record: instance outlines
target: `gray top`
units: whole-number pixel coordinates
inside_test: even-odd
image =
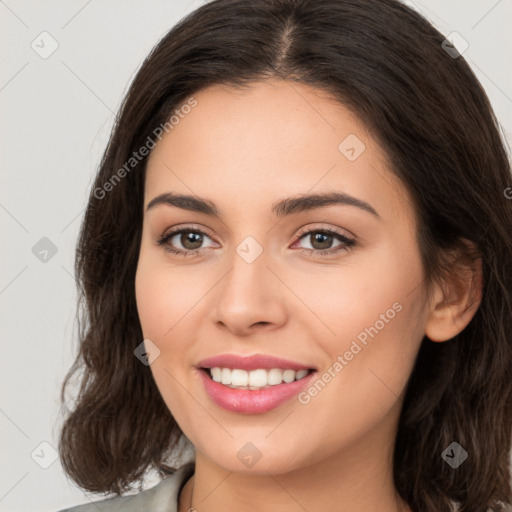
[[[179,495],[182,488],[194,472],[195,466],[195,462],[189,462],[183,466],[173,474],[167,477],[151,488],[142,491],[137,494],[127,496],[123,496],[100,500],[68,508],[58,512],[178,512],[178,505]]]

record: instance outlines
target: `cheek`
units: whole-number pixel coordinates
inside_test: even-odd
[[[399,304],[389,302],[387,297],[383,297],[380,303],[376,301],[368,311],[363,307],[357,318],[341,314],[345,322],[339,320],[335,327],[337,335],[329,342],[322,342],[327,358],[317,380],[299,397],[300,410],[308,419],[308,427],[311,432],[323,433],[327,441],[321,449],[325,456],[342,443],[349,445],[381,423],[389,426],[386,418],[398,413],[396,409],[402,405],[400,398],[406,387],[422,337],[421,324],[421,297],[411,294],[406,300],[402,299]],[[385,321],[378,318],[380,313],[384,314]],[[286,442],[284,432],[282,442]]]
[[[165,251],[147,251],[143,249],[140,256],[135,281],[137,307],[143,332],[145,336],[156,341],[163,343],[166,338],[171,336],[198,302],[207,292],[207,283],[203,274],[188,272],[181,267],[171,265],[166,258]]]
[[[422,270],[419,258],[412,250],[406,254],[396,251],[391,243],[378,248],[380,250],[362,252],[353,258],[347,258],[347,264],[326,266],[307,272],[300,268],[288,276],[288,280],[294,283],[294,292],[308,307],[313,314],[305,317],[301,321],[319,325],[318,333],[335,350],[342,349],[345,344],[360,335],[363,340],[365,331],[375,325],[379,332],[389,331],[389,325],[394,324],[397,328],[405,317],[419,314],[418,310],[398,313],[398,309],[405,311],[408,305],[414,298],[414,291],[420,288],[422,277]]]
[[[189,409],[195,404],[183,389],[183,385],[190,386],[187,380],[190,376],[187,371],[189,366],[185,364],[187,352],[185,348],[190,341],[187,337],[187,331],[189,327],[187,313],[200,297],[181,272],[162,264],[161,256],[155,251],[142,248],[135,278],[135,289],[138,312],[144,338],[152,341],[160,349],[160,354],[151,364],[150,369],[157,387],[168,409],[173,415],[182,430],[189,431],[187,418],[197,413]]]
[[[384,414],[404,389],[412,369],[423,335],[425,315],[422,281],[423,274],[419,258],[412,252],[403,256],[393,251],[390,243],[378,256],[374,253],[372,258],[358,260],[358,265],[342,268],[324,269],[315,276],[296,276],[297,295],[306,297],[309,308],[321,319],[316,340],[326,356],[323,371],[330,373],[324,377],[330,382],[322,392],[323,398],[314,401],[320,409],[320,404],[329,402],[339,404],[341,416],[350,411],[347,415],[355,421],[362,415],[361,403],[381,404],[364,414]],[[330,414],[324,409],[316,412],[327,422],[329,414],[339,415],[334,409]],[[300,322],[312,324],[318,323],[314,316],[310,315]],[[316,390],[312,390],[312,396],[305,396],[304,401],[313,400]]]
[[[357,268],[329,280],[331,287],[338,291],[321,296],[317,293],[315,306],[323,315],[322,320],[334,332],[320,341],[328,357],[324,370],[336,375],[324,399],[340,404],[340,414],[356,419],[362,413],[361,404],[374,402],[375,408],[365,411],[370,415],[384,413],[402,392],[410,375],[419,346],[423,338],[425,314],[423,290],[421,286],[422,272],[419,262],[411,258],[408,263],[390,257],[378,259],[378,265]]]
[[[145,338],[148,338],[154,341],[160,337],[165,328],[165,324],[168,324],[167,330],[170,327],[169,320],[164,314],[171,300],[169,289],[168,276],[160,272],[145,256],[144,251],[141,251],[135,279],[135,288],[137,307],[140,321]]]

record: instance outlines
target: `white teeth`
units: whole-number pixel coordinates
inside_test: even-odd
[[[231,370],[227,368],[223,368],[222,370],[221,379],[221,383],[225,385],[230,384],[231,384]]]
[[[272,369],[268,371],[267,381],[268,385],[275,385],[280,384],[282,383],[283,371],[279,369]]]
[[[299,370],[301,371],[297,371],[296,374],[295,378],[298,380],[304,377],[308,374],[308,370]]]
[[[233,369],[231,372],[231,385],[239,387],[248,385],[249,377],[249,375],[247,371],[240,369]]]
[[[297,373],[293,370],[288,369],[283,372],[283,378],[284,382],[289,383],[294,381],[295,379],[295,373]]]
[[[249,372],[248,385],[252,387],[263,387],[267,385],[267,371],[263,369],[256,369],[258,370],[253,370]]]
[[[303,378],[308,374],[308,370],[304,370],[296,371],[288,369],[284,370],[275,368],[269,370],[263,369],[259,369],[248,371],[241,369],[236,369],[213,367],[210,371],[211,376],[214,381],[233,388],[252,389],[259,389],[280,384],[284,382],[289,383]]]
[[[218,367],[215,367],[210,369],[211,375],[213,380],[217,382],[221,382],[222,378],[222,369]]]

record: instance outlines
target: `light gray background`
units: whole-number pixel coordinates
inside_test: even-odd
[[[58,459],[52,462],[61,420],[59,416],[59,389],[76,349],[74,324],[75,286],[73,275],[74,248],[89,189],[122,97],[142,60],[153,46],[178,20],[201,4],[200,0],[147,1],[124,0],[38,1],[0,0],[0,38],[1,172],[0,219],[2,238],[2,261],[0,277],[0,299],[2,336],[0,418],[1,438],[0,511],[52,511],[100,497],[88,497],[65,477]],[[512,129],[512,24],[512,0],[416,0],[415,5],[446,35],[456,30],[469,44],[465,56],[486,89],[510,144]],[[31,250],[42,237],[50,238],[58,252],[43,263]],[[45,30],[58,44],[57,50],[45,60],[32,48],[31,43],[41,52],[51,49],[52,40],[40,34]]]

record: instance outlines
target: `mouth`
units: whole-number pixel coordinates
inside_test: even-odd
[[[238,368],[217,367],[201,367],[200,370],[211,380],[224,386],[232,389],[249,390],[254,391],[272,388],[284,384],[289,384],[304,379],[316,370],[312,368],[299,370],[275,368],[267,369],[262,368],[251,370],[246,370]]]
[[[247,370],[237,368],[215,367],[201,367],[196,369],[202,382],[203,388],[213,403],[227,411],[245,414],[261,414],[272,410],[290,401],[308,386],[318,373],[315,369],[301,369],[297,370],[276,368]]]

